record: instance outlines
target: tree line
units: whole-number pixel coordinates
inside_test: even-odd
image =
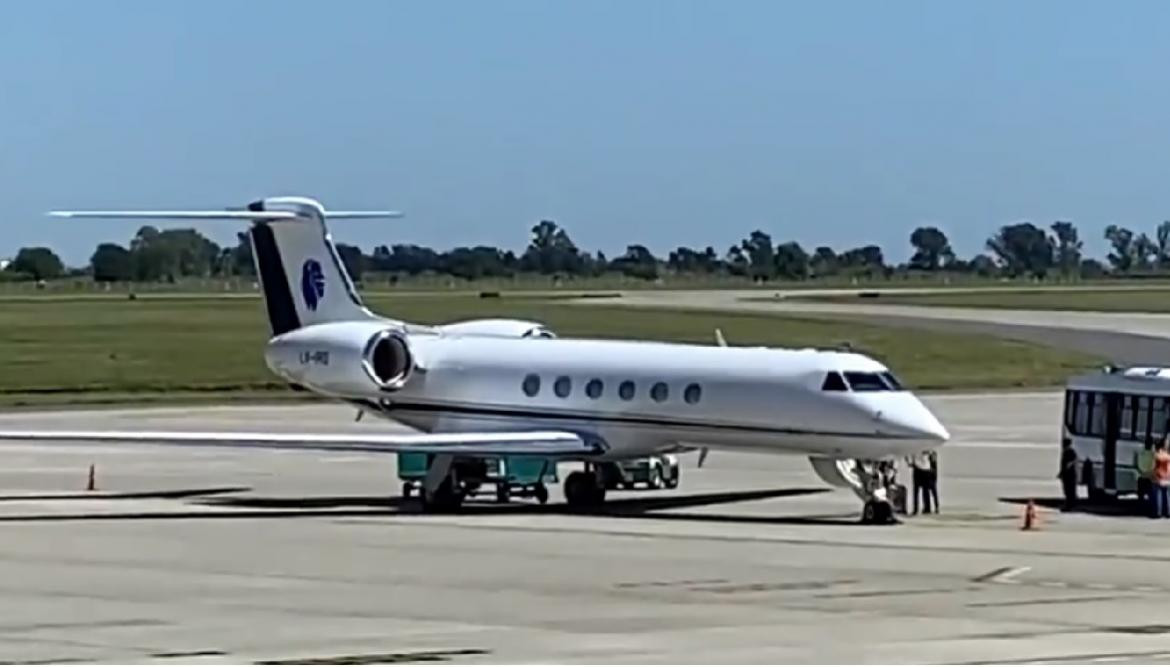
[[[668,274],[737,276],[757,282],[838,277],[878,278],[908,272],[969,274],[987,277],[1032,278],[1093,278],[1108,275],[1133,275],[1170,270],[1170,221],[1160,223],[1152,236],[1112,224],[1103,231],[1111,249],[1104,262],[1083,256],[1083,245],[1076,226],[1068,221],[1055,221],[1047,229],[1028,222],[1004,225],[986,241],[986,251],[967,259],[957,257],[946,234],[934,225],[915,228],[908,239],[912,254],[908,262],[896,265],[888,263],[880,246],[866,245],[839,251],[824,245],[808,251],[797,241],[774,242],[770,234],[758,229],[721,253],[711,246],[700,249],[681,246],[659,258],[643,245],[629,245],[624,253],[611,259],[601,252],[583,252],[556,222],[544,219],[531,228],[530,244],[520,253],[491,246],[458,247],[444,251],[412,244],[379,245],[368,254],[355,245],[337,244],[337,252],[355,281],[370,273],[398,276],[439,275],[468,280],[511,277],[522,274],[577,277],[617,274],[636,279],[655,280]],[[230,277],[255,275],[248,235],[240,233],[234,246],[222,247],[192,229],[160,229],[144,225],[126,246],[103,242],[94,251],[87,266],[69,269],[50,247],[22,247],[3,272],[8,280],[49,280],[65,276],[87,276],[98,282],[173,282],[186,277]]]

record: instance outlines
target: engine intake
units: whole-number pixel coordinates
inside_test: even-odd
[[[396,390],[404,386],[414,369],[414,360],[407,342],[400,332],[389,330],[376,333],[367,344],[363,357],[363,367],[368,376],[383,389]]]

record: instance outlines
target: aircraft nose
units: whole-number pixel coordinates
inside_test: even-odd
[[[949,431],[945,427],[934,415],[924,408],[925,418],[920,425],[919,433],[925,438],[933,440],[936,445],[942,445],[950,439]]]
[[[915,397],[906,402],[893,408],[881,411],[875,416],[881,428],[897,435],[927,442],[932,447],[941,445],[950,439],[950,434],[943,424],[923,405]]]

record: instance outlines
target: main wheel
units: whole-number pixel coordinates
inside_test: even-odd
[[[564,485],[564,494],[566,501],[570,507],[577,508],[595,507],[604,501],[605,489],[599,482],[596,475],[579,471],[575,471],[566,477]]]
[[[505,483],[498,483],[496,489],[496,498],[498,503],[508,503],[511,496],[509,486]]]
[[[449,512],[458,510],[461,506],[464,499],[464,495],[461,489],[456,488],[451,478],[447,478],[440,485],[438,489],[429,498],[424,489],[420,492],[424,511],[431,512]]]
[[[535,487],[534,492],[534,496],[538,502],[542,505],[547,503],[549,496],[548,490],[545,484],[539,482]]]

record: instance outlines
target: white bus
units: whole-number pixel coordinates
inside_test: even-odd
[[[1113,497],[1137,493],[1139,476],[1136,467],[1137,454],[1164,438],[1170,426],[1170,368],[1154,367],[1107,368],[1103,371],[1076,376],[1068,381],[1065,394],[1062,435],[1063,441],[1071,443],[1077,455],[1079,483],[1086,487],[1090,498]]]

